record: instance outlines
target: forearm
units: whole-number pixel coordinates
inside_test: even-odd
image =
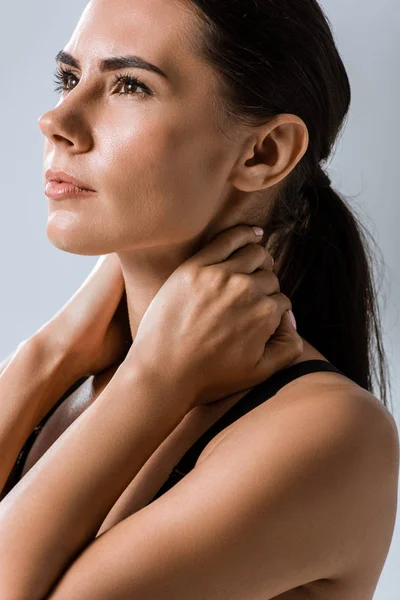
[[[137,369],[126,371],[122,365],[102,394],[64,433],[34,467],[0,504],[0,593],[2,598],[27,598],[37,600],[44,599],[67,567],[94,538],[106,516],[125,489],[158,447],[177,426],[188,411],[185,407],[185,399],[178,401],[176,390],[161,385]]]
[[[67,367],[66,354],[47,344],[42,336],[34,336],[19,345],[17,349],[7,362],[0,374],[0,491],[3,487],[25,441],[36,426],[62,395],[75,381],[75,376]]]

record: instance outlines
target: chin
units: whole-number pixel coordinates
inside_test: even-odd
[[[85,256],[100,256],[114,251],[109,251],[102,240],[95,240],[87,226],[79,225],[65,218],[60,219],[59,216],[55,219],[50,219],[47,225],[46,234],[49,241],[52,245],[60,250],[73,254]]]

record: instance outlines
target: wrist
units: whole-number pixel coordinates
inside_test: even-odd
[[[36,351],[42,355],[44,363],[48,364],[49,372],[58,374],[68,387],[85,375],[79,367],[79,361],[62,336],[46,325],[40,329],[30,338],[23,342],[36,349]]]
[[[76,381],[75,374],[65,366],[63,353],[58,354],[46,341],[42,335],[35,335],[21,342],[5,370],[1,373],[0,382],[0,396],[2,413],[4,417],[0,429],[1,454],[3,459],[4,449],[7,448],[7,459],[5,463],[4,472],[11,468],[15,461],[17,453],[32,431],[63,395]],[[0,468],[0,485],[2,480]]]
[[[188,384],[177,376],[175,378],[171,373],[166,373],[162,366],[151,363],[130,352],[125,360],[119,367],[115,375],[119,379],[123,379],[127,385],[127,389],[144,389],[149,392],[152,397],[157,398],[162,397],[164,402],[173,410],[183,418],[196,405],[194,392]]]

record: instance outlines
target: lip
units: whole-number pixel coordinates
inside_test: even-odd
[[[52,180],[47,183],[45,190],[45,194],[49,199],[59,200],[69,198],[81,198],[88,197],[96,195],[96,192],[92,190],[86,190],[68,183],[64,182],[59,183],[59,182]]]
[[[68,187],[65,184],[69,184],[69,187],[77,188],[84,191],[95,192],[89,185],[84,182],[61,170],[55,170],[51,168],[47,170],[45,175],[47,182],[46,191],[49,183],[55,183],[64,184],[64,188]]]

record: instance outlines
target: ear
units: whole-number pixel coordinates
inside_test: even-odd
[[[247,192],[252,192],[271,187],[286,177],[301,159],[307,150],[309,142],[309,135],[307,127],[300,117],[290,114],[280,114],[267,124],[252,129],[250,139],[246,140],[245,147],[230,177],[230,181],[237,189]]]

